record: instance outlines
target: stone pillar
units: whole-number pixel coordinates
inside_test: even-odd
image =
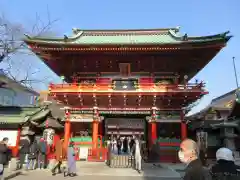
[[[183,140],[187,138],[187,125],[185,121],[184,120],[184,114],[185,113],[181,112],[181,117],[180,115],[181,119],[181,139]]]
[[[96,149],[98,146],[98,135],[99,123],[100,119],[98,111],[98,108],[96,107],[94,107],[93,112],[94,113],[93,116],[93,122],[92,127],[93,125],[92,132],[93,130],[92,134],[93,148],[94,149]]]
[[[68,110],[66,110],[65,115],[65,120],[64,135],[64,147],[66,151],[69,143],[69,141],[71,134],[71,125],[70,118],[70,114]]]

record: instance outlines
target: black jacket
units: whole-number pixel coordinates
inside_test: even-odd
[[[37,142],[35,141],[30,145],[30,149],[28,159],[36,159],[38,154],[39,149],[38,146]]]
[[[189,163],[186,169],[185,176],[184,175],[184,180],[210,180],[212,179],[211,176],[210,172],[205,168],[202,165],[201,161],[198,159],[195,160]]]
[[[30,146],[30,142],[26,139],[21,139],[19,145],[20,143],[20,148],[19,153],[22,154],[29,154]]]
[[[6,145],[1,143],[0,146],[0,164],[6,165],[8,163],[9,159],[9,150],[7,146]]]
[[[239,166],[235,165],[235,163],[233,161],[219,160],[216,164],[212,166],[211,170],[212,178],[215,179],[220,180],[226,178],[229,180],[234,179],[240,179]]]

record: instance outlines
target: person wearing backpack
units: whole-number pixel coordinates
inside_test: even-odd
[[[38,146],[39,150],[38,157],[38,168],[41,169],[46,167],[46,163],[47,149],[47,142],[42,138],[41,138],[39,143]]]
[[[36,167],[36,162],[38,151],[38,145],[36,140],[35,139],[31,145],[30,144],[30,149],[28,157],[28,161],[27,168],[29,170],[34,170]]]

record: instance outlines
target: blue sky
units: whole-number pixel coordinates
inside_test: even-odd
[[[236,88],[232,63],[232,57],[236,56],[236,65],[239,77],[240,71],[240,51],[239,47],[240,37],[240,25],[239,16],[240,0],[234,0],[223,1],[213,0],[203,0],[199,1],[191,0],[173,1],[151,0],[123,0],[119,1],[109,0],[50,0],[33,1],[27,0],[0,0],[0,11],[12,22],[22,24],[26,29],[30,28],[34,24],[36,12],[38,13],[42,20],[46,20],[48,8],[52,19],[59,19],[59,21],[53,25],[51,31],[57,34],[70,34],[73,27],[88,29],[114,29],[147,28],[163,28],[181,26],[181,33],[187,33],[191,36],[196,36],[207,35],[224,32],[229,30],[234,37],[230,41],[227,47],[222,50],[195,78],[206,81],[209,93],[193,111],[198,111],[209,103],[211,99]],[[37,69],[41,68],[39,76],[48,74],[52,76],[53,82],[57,79],[37,58],[32,59]],[[41,86],[39,89],[46,88]]]

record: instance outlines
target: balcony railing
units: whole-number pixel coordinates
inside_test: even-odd
[[[65,84],[50,84],[49,87],[49,91],[54,92],[120,92],[124,91],[129,92],[173,92],[190,91],[201,92],[205,92],[204,87],[205,87],[203,83],[198,83],[180,84],[166,84],[146,83],[136,84],[133,90],[133,87],[129,88],[126,86],[127,87],[122,87],[121,90],[117,90],[112,83],[96,83],[98,84],[92,83],[71,83],[67,84],[63,83]]]

